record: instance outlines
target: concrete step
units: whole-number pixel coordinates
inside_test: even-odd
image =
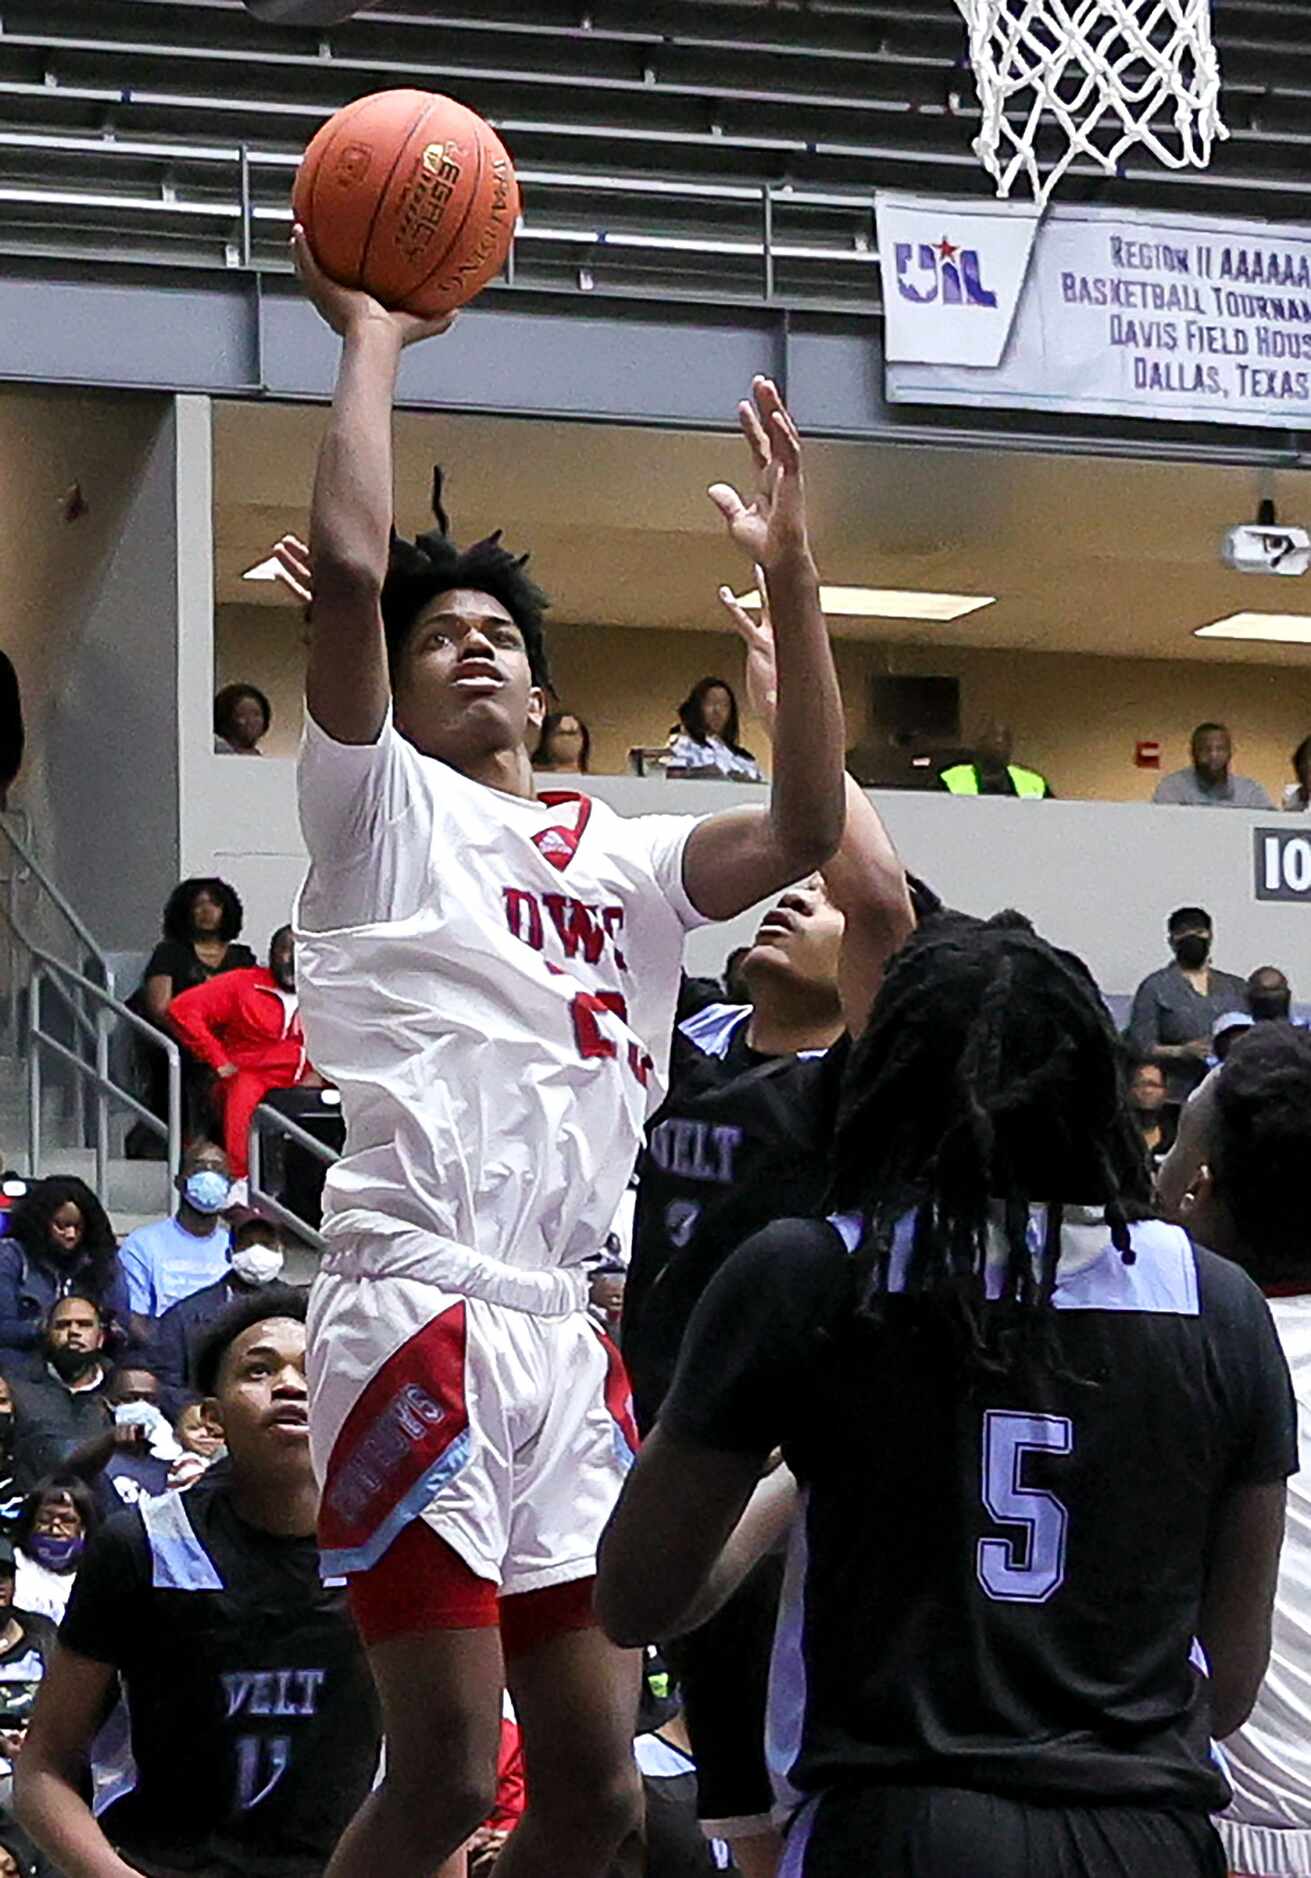
[[[174,1197],[166,1164],[161,1161],[142,1161],[113,1156],[109,1159],[107,1209],[114,1217],[129,1215],[137,1219],[157,1219],[172,1211]],[[58,1146],[43,1147],[41,1175],[75,1175],[93,1186],[95,1181],[95,1155],[93,1149]]]

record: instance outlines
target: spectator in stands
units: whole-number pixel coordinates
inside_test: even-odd
[[[1254,1021],[1291,1021],[1292,989],[1285,974],[1278,968],[1263,965],[1252,972],[1246,982],[1247,991],[1246,1006]]]
[[[15,1602],[23,1610],[52,1619],[56,1624],[62,1619],[87,1542],[96,1530],[100,1520],[93,1496],[83,1482],[71,1475],[55,1474],[37,1483],[27,1495],[12,1535],[16,1558]]]
[[[238,683],[225,686],[216,695],[214,701],[214,751],[218,753],[259,756],[258,744],[271,727],[272,711],[268,698],[260,689],[250,684]]]
[[[1013,763],[1013,734],[1009,725],[993,719],[983,729],[976,742],[974,762],[953,765],[940,773],[939,782],[942,788],[953,794],[974,796],[983,795],[1044,799],[1052,797],[1050,785],[1038,771]]]
[[[1277,1873],[1299,1878],[1311,1876],[1311,1746],[1301,1692],[1311,1683],[1311,1646],[1306,1587],[1311,1578],[1311,1193],[1305,1174],[1311,1158],[1311,1035],[1288,1024],[1260,1024],[1235,1048],[1216,1085],[1208,1164],[1189,1223],[1196,1237],[1243,1266],[1266,1292],[1279,1339],[1290,1367],[1297,1406],[1302,1471],[1289,1479],[1287,1517],[1275,1599],[1270,1669],[1246,1724],[1224,1741],[1223,1760],[1234,1798],[1229,1810],[1217,1820],[1232,1873],[1254,1878]]]
[[[60,1632],[60,1650],[43,1687],[17,1774],[19,1818],[58,1867],[79,1873],[190,1872],[221,1878],[252,1872],[316,1878],[373,1781],[381,1743],[377,1699],[341,1582],[323,1582],[315,1536],[318,1495],[309,1452],[303,1295],[283,1290],[235,1306],[213,1330],[199,1362],[201,1383],[224,1427],[229,1458],[186,1492],[115,1515],[90,1548]],[[106,1706],[121,1686],[127,1703],[137,1781],[95,1817],[80,1776]]]
[[[1285,787],[1282,800],[1283,810],[1293,812],[1306,812],[1311,805],[1311,735],[1303,738],[1291,755],[1291,761],[1295,782]]]
[[[75,1292],[94,1303],[111,1331],[128,1324],[128,1288],[118,1260],[115,1235],[102,1205],[88,1186],[75,1176],[52,1176],[34,1183],[10,1212],[10,1235],[0,1240],[0,1364],[12,1378],[21,1373],[41,1373],[40,1349],[47,1319],[56,1301]]]
[[[758,783],[765,779],[752,753],[740,744],[739,715],[734,690],[720,678],[707,676],[699,681],[678,708],[678,723],[669,734],[669,772],[722,777]]]
[[[1177,1127],[1177,1110],[1169,1103],[1165,1073],[1161,1065],[1150,1058],[1137,1063],[1133,1070],[1129,1087],[1130,1105],[1145,1148],[1154,1165],[1167,1154],[1173,1142]]]
[[[110,1418],[101,1430],[78,1446],[65,1460],[62,1471],[80,1478],[91,1488],[101,1514],[107,1517],[124,1505],[138,1505],[143,1499],[157,1498],[176,1484],[172,1470],[185,1453],[161,1404],[161,1389],[157,1377],[141,1363],[125,1363],[112,1373],[105,1392]]]
[[[176,1390],[195,1390],[195,1353],[212,1323],[236,1300],[244,1299],[281,1278],[285,1263],[285,1240],[280,1228],[262,1219],[254,1218],[244,1221],[233,1234],[229,1264],[220,1278],[169,1307],[157,1324],[150,1348],[151,1365],[164,1387]]]
[[[563,774],[588,774],[590,759],[590,732],[582,719],[571,712],[552,712],[544,718],[537,752],[533,760],[533,768],[540,772]]]
[[[189,1052],[216,1072],[223,1113],[224,1140],[232,1173],[242,1179],[248,1172],[248,1133],[253,1112],[268,1091],[317,1080],[307,1063],[295,985],[295,950],[291,927],[283,926],[272,937],[268,965],[227,973],[178,997],[169,1010],[170,1023]]]
[[[197,1460],[202,1464],[193,1478],[223,1455],[225,1448],[221,1424],[215,1419],[211,1406],[198,1397],[185,1402],[175,1418],[174,1430],[185,1457]]]
[[[15,1603],[17,1566],[15,1548],[8,1539],[0,1538],[0,1808],[8,1809],[12,1801],[12,1765],[20,1751],[34,1707],[36,1694],[53,1655],[56,1635],[54,1623],[44,1615],[23,1610]],[[0,1878],[4,1878],[4,1864],[0,1860]]]
[[[59,1300],[52,1308],[43,1343],[44,1365],[41,1375],[10,1378],[15,1418],[15,1466],[18,1483],[25,1491],[44,1474],[56,1471],[83,1441],[102,1432],[111,1418],[105,1392],[112,1371],[105,1352],[105,1336],[100,1310],[93,1301],[74,1295]]]
[[[1170,914],[1166,934],[1175,962],[1148,975],[1137,988],[1126,1035],[1137,1055],[1161,1063],[1165,1067],[1169,1100],[1181,1104],[1203,1079],[1211,1052],[1213,1026],[1217,1017],[1246,1006],[1246,981],[1209,965],[1214,928],[1209,912],[1199,907],[1180,907]]]
[[[175,1184],[179,1199],[176,1212],[170,1217],[135,1229],[122,1244],[118,1255],[126,1278],[135,1335],[149,1337],[151,1320],[159,1319],[172,1305],[226,1274],[231,1234],[222,1216],[232,1200],[232,1183],[227,1153],[217,1144],[203,1140],[193,1144],[184,1157]]]
[[[8,793],[20,771],[24,752],[25,735],[19,683],[13,663],[6,653],[0,650],[0,812],[8,810]]]
[[[27,1837],[12,1819],[5,1817],[0,1820],[0,1878],[50,1878],[51,1868],[38,1858]]]
[[[234,888],[218,877],[193,877],[182,881],[171,893],[164,908],[161,939],[153,951],[131,1007],[169,1035],[168,1015],[173,999],[225,972],[255,967],[257,961],[250,947],[238,942],[243,920],[243,906]],[[206,1132],[209,1122],[210,1073],[192,1058],[184,1057],[184,1126],[188,1135]],[[167,1064],[161,1050],[141,1047],[140,1083],[150,1110],[162,1120],[167,1116],[168,1088]],[[129,1134],[127,1151],[146,1157],[163,1157],[163,1143],[139,1122]]]
[[[1270,810],[1272,805],[1265,788],[1253,779],[1231,774],[1232,740],[1228,728],[1222,724],[1208,722],[1198,725],[1191,736],[1191,766],[1166,774],[1158,784],[1152,800],[1157,804],[1225,807]]]
[[[1245,1009],[1222,1013],[1215,1021],[1212,1028],[1212,1047],[1208,1066],[1213,1069],[1225,1061],[1231,1049],[1243,1034],[1253,1027],[1253,1019]]]

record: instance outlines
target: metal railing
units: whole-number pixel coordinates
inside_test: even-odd
[[[178,1175],[182,1146],[181,1052],[178,1045],[101,986],[37,946],[11,921],[12,927],[30,959],[28,1097],[29,1119],[28,1168],[33,1177],[40,1174],[43,1121],[43,1050],[50,1053],[73,1073],[78,1088],[88,1093],[94,1119],[95,1189],[103,1204],[108,1198],[109,1136],[109,1103],[119,1103],[165,1142],[170,1176]],[[163,1122],[130,1091],[111,1079],[109,1059],[110,1033],[116,1023],[123,1023],[165,1054],[168,1073],[168,1116]],[[73,1020],[76,1048],[42,1028],[42,992],[47,986],[61,997]],[[94,1009],[94,1018],[86,1011],[88,1001]],[[90,1046],[93,1062],[83,1053]]]
[[[321,1252],[328,1250],[328,1243],[321,1233],[292,1211],[263,1185],[263,1132],[265,1128],[293,1141],[328,1168],[337,1162],[339,1155],[294,1121],[262,1102],[255,1110],[251,1122],[248,1151],[248,1200],[254,1210],[277,1221],[300,1237],[305,1243]]]

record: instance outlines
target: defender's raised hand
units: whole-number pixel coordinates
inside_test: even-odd
[[[752,401],[743,401],[738,408],[740,426],[750,448],[757,473],[755,496],[749,505],[731,484],[711,485],[708,494],[725,519],[731,538],[761,567],[767,570],[810,558],[801,457],[801,438],[773,381],[759,375],[752,382]]]

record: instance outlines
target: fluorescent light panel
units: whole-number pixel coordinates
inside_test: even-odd
[[[879,589],[859,586],[821,585],[820,598],[823,611],[836,617],[862,617],[915,620],[944,623],[956,620],[995,602],[995,596],[966,595],[910,590]],[[758,609],[762,603],[759,591],[753,589],[739,598],[739,604],[749,610]]]
[[[1301,644],[1311,644],[1311,615],[1242,611],[1194,630],[1194,636],[1211,638]]]

